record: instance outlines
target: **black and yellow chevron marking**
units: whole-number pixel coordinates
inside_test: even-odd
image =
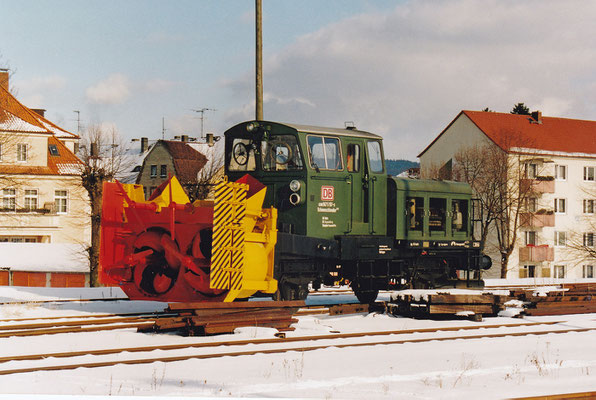
[[[244,244],[245,234],[242,228],[242,222],[245,216],[246,204],[246,196],[248,185],[223,181],[216,186],[213,222],[213,239],[210,278],[210,288],[219,289],[240,290],[242,286],[242,281],[244,265]]]

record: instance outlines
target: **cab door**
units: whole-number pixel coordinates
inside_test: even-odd
[[[367,213],[368,215],[368,192],[365,186],[364,149],[364,143],[362,140],[348,139],[344,139],[345,143],[346,157],[346,165],[347,181],[350,185],[349,189],[350,195],[350,225],[349,233],[354,234],[369,234]]]
[[[336,235],[342,235],[350,231],[350,197],[351,185],[346,174],[340,139],[336,137],[310,134],[306,137],[310,169],[308,187],[308,212],[307,235],[311,236],[331,239]]]

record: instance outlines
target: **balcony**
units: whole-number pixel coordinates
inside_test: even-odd
[[[551,211],[544,213],[522,213],[520,226],[523,227],[539,228],[546,227],[554,227],[555,223],[555,216]]]
[[[521,179],[520,185],[522,191],[526,191],[531,184],[533,192],[540,193],[554,193],[555,189],[555,184],[554,177],[550,176],[539,176],[534,179]]]
[[[554,248],[547,246],[549,245],[532,246],[531,245],[524,247],[519,248],[519,262],[535,262],[554,261]]]

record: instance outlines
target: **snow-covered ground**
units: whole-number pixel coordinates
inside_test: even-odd
[[[596,390],[596,331],[512,337],[435,341],[343,348],[333,347],[310,351],[230,357],[95,368],[81,368],[65,371],[40,371],[0,377],[0,394],[35,394],[125,396],[161,396],[291,398],[356,399],[498,399],[525,396]],[[207,337],[182,337],[171,334],[138,334],[135,329],[82,333],[70,333],[31,337],[0,338],[0,356],[162,344],[209,342],[239,339],[273,337],[274,330],[265,328],[242,328],[236,334]],[[121,301],[84,303],[40,303],[35,301],[64,297],[80,299],[124,296],[118,289],[44,289],[0,287],[0,302],[17,301],[21,304],[0,305],[0,319],[82,315],[159,310],[166,306],[162,303]],[[570,316],[511,318],[505,317],[485,318],[483,322],[418,320],[377,314],[339,316],[302,316],[289,336],[456,326],[469,326],[536,321],[563,321],[558,328],[596,327],[596,314]],[[450,332],[444,331],[382,337],[386,340],[464,335],[468,331]],[[38,365],[54,365],[68,361],[51,358],[37,362],[27,361],[0,363],[0,370]],[[173,353],[156,350],[145,356],[154,357],[167,355],[212,353],[215,349],[183,349]],[[82,356],[79,360],[92,361],[138,358],[137,352],[112,356]],[[257,345],[244,346],[222,346],[214,351],[228,352],[250,350]],[[329,302],[331,295],[309,296],[309,302]],[[519,328],[515,330],[548,330],[548,326]],[[356,299],[350,294],[341,294],[342,301]],[[504,328],[482,330],[488,332],[501,332]],[[369,342],[379,337],[368,337]],[[351,339],[354,343],[364,339]]]

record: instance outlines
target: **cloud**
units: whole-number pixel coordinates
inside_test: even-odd
[[[128,78],[122,74],[117,73],[109,76],[95,85],[87,88],[86,93],[87,98],[90,102],[100,104],[122,104],[130,95],[130,84]]]
[[[596,3],[573,1],[533,0],[522,2],[510,0],[407,1],[389,12],[360,14],[299,38],[296,42],[265,60],[264,89],[271,99],[301,99],[301,102],[272,102],[264,105],[265,119],[342,127],[344,121],[355,121],[358,128],[384,135],[387,156],[413,159],[463,109],[479,110],[488,107],[496,111],[509,112],[515,103],[524,102],[532,109],[540,108],[544,115],[577,118],[596,119],[596,49],[592,43],[595,33]],[[235,98],[254,99],[253,77],[248,74],[224,84]],[[249,102],[227,116],[228,120],[241,119],[251,106]]]

